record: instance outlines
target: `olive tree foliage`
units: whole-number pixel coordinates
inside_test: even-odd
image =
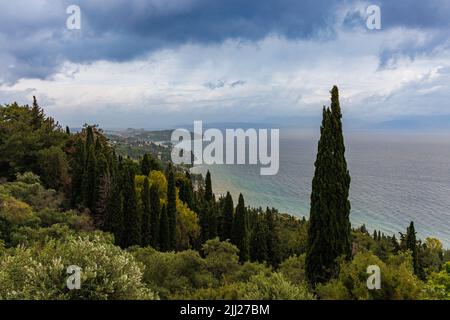
[[[70,237],[62,241],[52,239],[43,246],[26,248],[22,247],[11,248],[4,252],[0,261],[0,299],[85,299],[89,300],[108,299],[158,299],[157,295],[146,287],[142,281],[142,266],[128,253],[97,235],[90,237]],[[79,290],[69,290],[67,286],[67,268],[72,265],[78,266],[81,270],[80,277],[81,285]]]

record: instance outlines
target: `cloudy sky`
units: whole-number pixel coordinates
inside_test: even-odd
[[[35,94],[46,111],[64,124],[79,126],[87,122],[111,128],[139,127],[158,128],[174,126],[200,120],[211,122],[267,122],[319,116],[323,105],[328,104],[330,87],[335,84],[341,89],[341,101],[346,117],[371,122],[422,116],[435,117],[450,116],[450,0],[423,1],[419,0],[354,1],[312,0],[100,0],[2,0],[0,4],[0,104],[13,102],[29,103]],[[81,10],[81,30],[69,30],[66,26],[67,6],[77,4]],[[366,25],[368,6],[374,4],[381,8],[381,30],[369,30]]]

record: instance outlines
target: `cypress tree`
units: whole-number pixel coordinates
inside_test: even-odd
[[[213,239],[218,236],[218,221],[215,208],[216,208],[216,206],[214,202],[207,202],[206,205],[206,222],[208,225],[208,230],[207,239]]]
[[[143,175],[148,176],[151,170],[151,163],[149,154],[145,154],[142,159],[141,162],[141,171]]]
[[[98,154],[97,167],[96,182],[95,201],[94,220],[97,226],[102,227],[104,226],[108,199],[112,190],[112,180],[107,159],[103,153]]]
[[[38,105],[37,100],[35,96],[33,96],[33,104],[31,110],[32,117],[31,121],[31,125],[34,130],[39,129],[44,121],[45,118],[43,109]]]
[[[255,220],[254,225],[251,235],[250,250],[250,256],[252,261],[263,262],[268,261],[268,250],[267,243],[268,243],[267,239],[269,235],[266,226],[262,220],[264,218],[258,215]]]
[[[79,135],[76,141],[75,148],[75,152],[74,159],[72,167],[72,193],[71,202],[73,208],[78,204],[83,203],[84,192],[83,187],[84,173],[86,162],[86,151],[85,144]]]
[[[124,225],[123,202],[123,197],[122,193],[121,184],[118,178],[116,178],[113,183],[113,189],[108,201],[107,207],[107,211],[105,221],[105,230],[111,232],[115,237],[115,242],[121,246],[125,248],[125,238]]]
[[[96,186],[97,179],[96,156],[94,148],[94,145],[90,145],[87,152],[86,167],[84,171],[83,182],[83,197],[85,206],[93,212],[94,211],[95,197],[97,189],[97,184]]]
[[[194,194],[192,182],[191,177],[189,172],[187,171],[184,178],[178,180],[179,196],[180,200],[187,204],[190,209],[194,211],[194,203],[193,194]]]
[[[206,175],[205,182],[205,201],[208,202],[212,201],[214,198],[214,196],[212,190],[212,184],[210,171],[208,170]]]
[[[223,234],[223,238],[224,240],[229,239],[231,239],[232,228],[233,224],[233,216],[234,206],[232,197],[230,193],[231,192],[227,192],[224,202],[223,211],[223,226],[222,230]]]
[[[347,168],[341,120],[342,116],[339,101],[338,89],[335,85],[331,92],[331,108],[323,108],[323,118],[321,128],[321,136],[319,142],[312,187],[310,213],[310,221],[308,231],[308,242],[306,260],[306,273],[311,285],[328,281],[337,271],[337,263],[336,258],[342,256],[349,258],[351,254],[351,229],[349,217],[350,205],[348,198],[350,183],[350,176]]]
[[[265,221],[267,233],[267,249],[268,261],[272,266],[276,266],[280,263],[281,257],[279,249],[279,239],[278,234],[275,227],[275,215],[274,213],[275,209],[271,209],[267,208],[265,215]]]
[[[161,212],[160,203],[160,199],[159,195],[158,188],[155,184],[152,184],[150,188],[150,207],[151,219],[150,223],[151,231],[151,245],[154,249],[159,247],[160,225],[160,216]]]
[[[94,145],[94,133],[93,128],[92,126],[88,126],[86,129],[86,149],[89,149],[90,147],[90,146]]]
[[[141,229],[142,233],[142,246],[150,246],[152,243],[152,229],[151,225],[152,215],[151,210],[150,187],[150,183],[148,178],[145,178],[143,188],[141,192],[142,210],[142,225]]]
[[[413,262],[414,273],[419,276],[420,274],[417,243],[416,234],[415,230],[414,223],[415,222],[411,221],[409,226],[407,229],[407,231],[405,239],[406,249],[411,251]]]
[[[66,126],[66,127],[65,131],[67,135],[70,135],[71,134],[69,126]]]
[[[169,249],[176,249],[176,225],[177,221],[176,200],[176,190],[174,172],[172,165],[170,163],[168,171],[167,195],[167,213],[169,229]]]
[[[240,260],[245,261],[249,260],[249,235],[247,214],[245,206],[244,199],[242,194],[240,193],[233,222],[232,233],[232,243],[238,247],[239,251]]]
[[[125,236],[124,243],[126,247],[134,245],[139,245],[141,241],[140,219],[137,204],[136,192],[135,187],[135,173],[134,169],[128,162],[124,167],[123,199],[123,206],[125,229]]]
[[[396,238],[395,233],[392,237],[391,241],[392,243],[392,244],[393,251],[396,255],[400,249],[400,246]]]
[[[160,233],[159,237],[160,245],[160,250],[163,251],[169,251],[170,249],[170,244],[169,227],[169,223],[167,213],[166,205],[163,205],[162,208],[161,212],[160,225]]]

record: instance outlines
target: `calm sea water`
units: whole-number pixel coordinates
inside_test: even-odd
[[[435,237],[441,240],[446,248],[450,248],[450,136],[448,135],[365,133],[353,132],[345,135],[346,149],[346,156],[352,180],[350,194],[351,208],[351,221],[353,226],[366,225],[369,230],[377,229],[387,234],[404,232],[410,221],[414,221],[419,238]],[[318,134],[291,129],[282,129],[280,133],[280,169],[276,176],[259,176],[259,166],[251,165],[224,165],[202,166],[194,168],[195,172],[205,172],[208,168],[212,174],[214,193],[219,194],[230,190],[235,200],[241,191],[247,204],[252,206],[275,207],[281,212],[289,213],[300,217],[309,215],[309,201],[317,146]]]

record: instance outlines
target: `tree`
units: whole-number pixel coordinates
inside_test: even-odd
[[[137,201],[135,187],[135,173],[134,169],[131,165],[127,163],[124,167],[123,199],[123,207],[125,228],[124,231],[124,243],[125,247],[135,245],[139,245],[141,241],[141,235],[139,213],[137,205]]]
[[[257,216],[251,235],[250,252],[250,256],[252,261],[264,262],[268,260],[268,249],[267,245],[268,241],[267,240],[269,236],[268,231],[264,222],[261,217]]]
[[[111,232],[115,237],[116,243],[122,246],[126,245],[125,244],[124,220],[123,203],[123,194],[121,184],[122,179],[118,179],[117,175],[113,181],[113,188],[111,193],[108,199],[107,206],[105,221],[104,229]]]
[[[177,221],[176,198],[176,190],[174,173],[172,165],[169,165],[168,173],[167,192],[167,212],[169,231],[169,249],[176,249],[176,225]]]
[[[223,209],[223,228],[222,226],[223,238],[224,240],[229,239],[231,239],[233,222],[233,216],[234,206],[232,197],[230,193],[231,192],[227,192],[224,202]]]
[[[146,176],[148,176],[151,170],[151,165],[150,158],[149,154],[145,154],[141,162],[141,173]]]
[[[160,225],[160,229],[159,240],[160,246],[159,246],[161,251],[169,251],[170,249],[170,244],[169,227],[169,223],[167,213],[166,205],[163,205],[162,208],[161,212]]]
[[[211,202],[214,198],[214,196],[212,190],[212,184],[210,171],[208,170],[206,175],[205,182],[205,201],[207,202]]]
[[[314,174],[312,185],[308,246],[307,250],[306,265],[307,276],[312,285],[328,281],[336,272],[338,266],[336,260],[340,256],[350,257],[351,251],[351,232],[349,216],[350,210],[350,203],[348,199],[350,183],[350,176],[347,168],[341,120],[342,116],[339,101],[338,90],[335,85],[331,92],[331,108],[323,108],[323,117]]]
[[[177,179],[177,184],[179,191],[179,196],[180,200],[187,204],[190,209],[193,210],[194,208],[194,201],[193,197],[194,193],[191,178],[189,171],[186,171],[185,175],[183,178]]]
[[[278,231],[275,227],[275,215],[274,213],[275,209],[271,209],[267,208],[264,216],[267,235],[266,237],[267,245],[267,254],[268,258],[267,262],[273,266],[277,266],[280,262],[281,258],[279,244],[280,241]]]
[[[238,247],[239,251],[240,260],[245,261],[249,260],[249,235],[247,214],[245,206],[244,199],[242,194],[240,194],[239,197],[235,215],[233,222],[232,233],[232,243]]]
[[[160,204],[160,199],[157,184],[152,184],[150,188],[149,194],[150,198],[150,209],[151,217],[150,215],[151,239],[151,246],[155,248],[159,247],[160,224],[160,215],[161,211]]]
[[[150,183],[147,177],[144,180],[144,184],[143,188],[141,192],[142,210],[142,225],[141,229],[142,233],[142,246],[148,246],[152,244],[152,228],[151,223],[152,217],[151,208]]]
[[[405,237],[405,241],[406,249],[411,251],[412,258],[413,262],[414,273],[419,276],[421,274],[419,266],[419,261],[416,234],[413,220],[412,222],[411,220],[409,227],[408,225],[407,232]]]
[[[87,149],[86,167],[84,171],[83,182],[82,190],[83,192],[84,205],[88,208],[93,212],[94,211],[95,197],[97,185],[96,186],[97,180],[97,165],[95,149],[94,145],[91,143]]]
[[[31,110],[32,117],[31,124],[33,129],[35,130],[39,129],[42,125],[45,119],[45,117],[43,109],[38,105],[37,100],[35,96],[33,96],[33,104]]]

